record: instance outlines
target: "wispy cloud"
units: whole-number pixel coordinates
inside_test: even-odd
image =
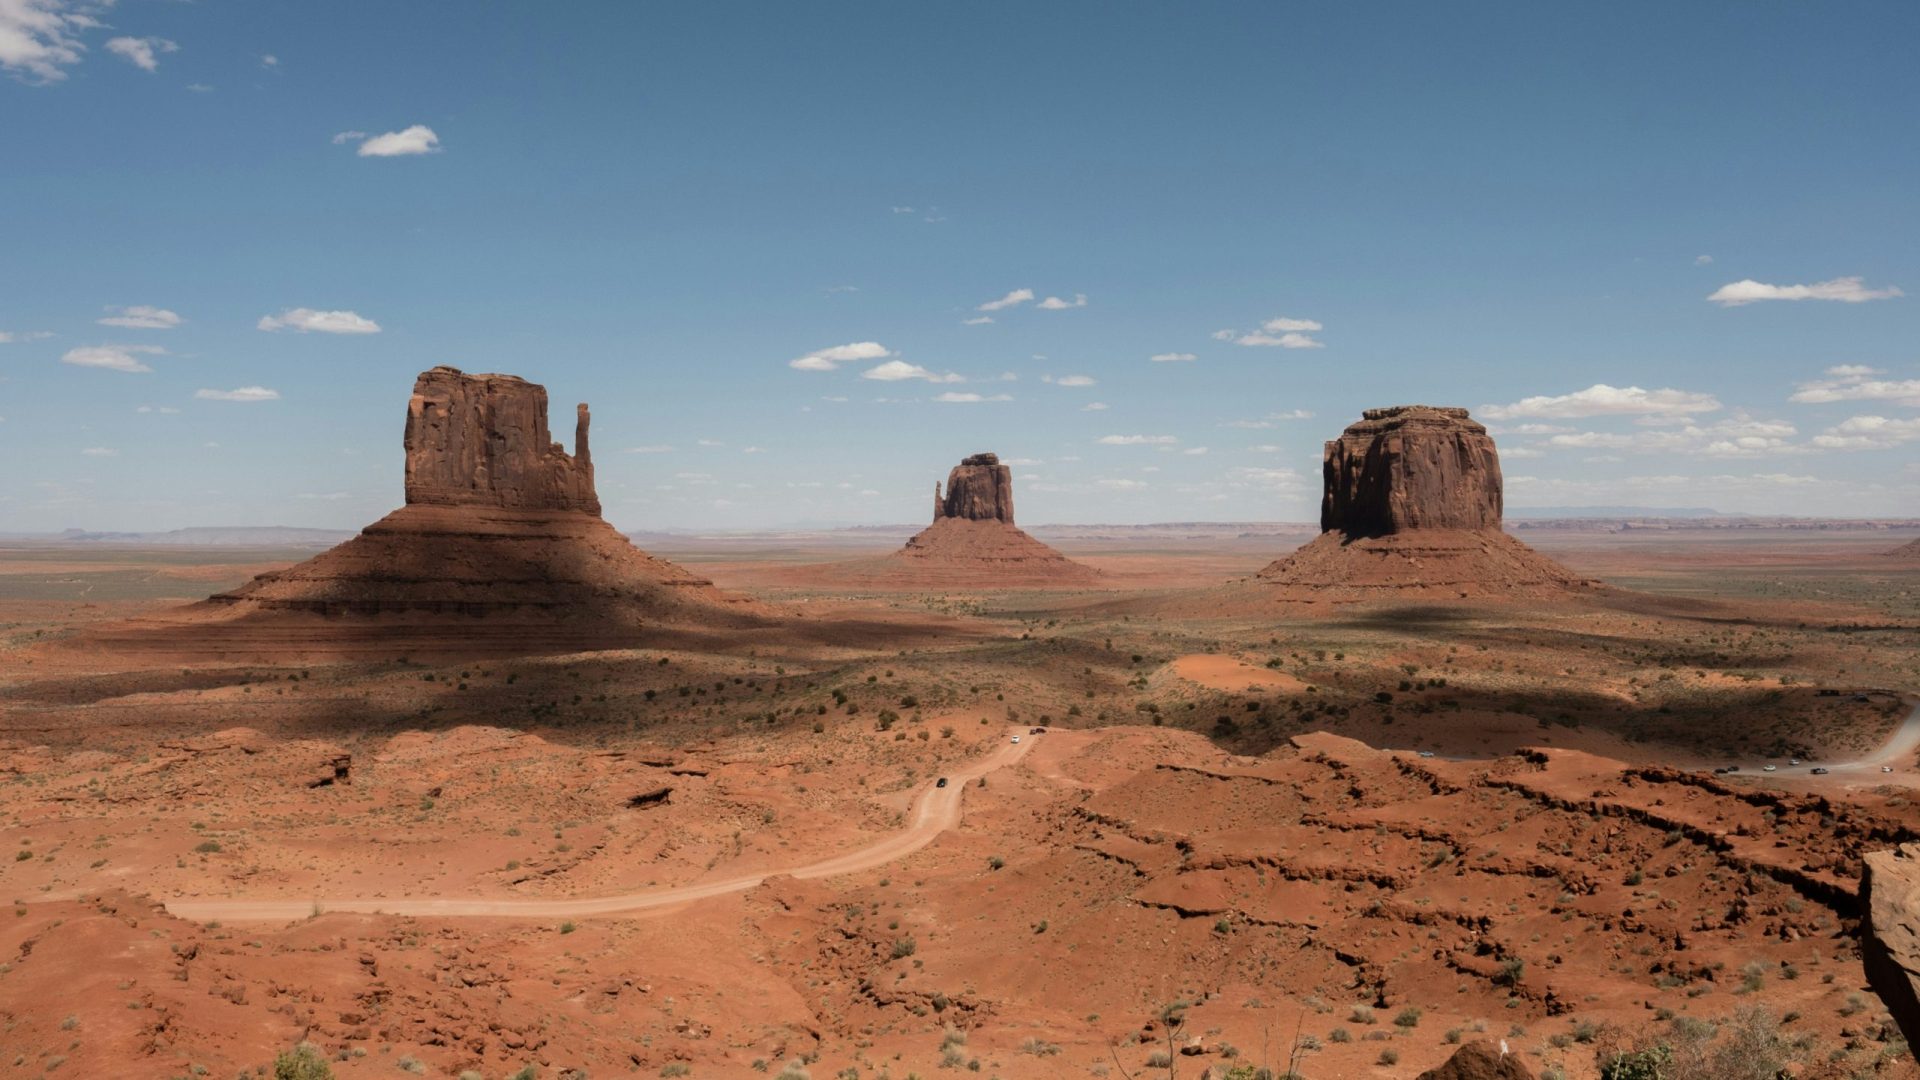
[[[1087,307],[1087,298],[1085,294],[1075,294],[1074,299],[1069,301],[1056,296],[1048,296],[1037,305],[1040,310],[1064,310]]]
[[[976,311],[989,312],[1004,310],[1033,300],[1035,295],[1032,289],[1022,288],[1011,291],[999,299],[986,302],[977,306]]]
[[[1181,440],[1171,435],[1123,435],[1115,434],[1101,437],[1097,440],[1099,444],[1117,446],[1146,445],[1163,446],[1176,444]]]
[[[635,454],[655,454],[670,453],[674,450],[673,446],[665,444],[655,444],[628,448],[625,452]]]
[[[55,336],[50,332],[43,331],[25,332],[10,332],[0,331],[0,344],[7,344],[43,340]]]
[[[1543,419],[1569,419],[1608,415],[1683,416],[1721,409],[1721,403],[1711,394],[1669,389],[1646,390],[1636,386],[1618,388],[1605,384],[1596,385],[1566,395],[1529,397],[1508,405],[1483,405],[1478,412],[1485,418],[1499,420],[1530,418]]]
[[[1096,381],[1093,377],[1081,374],[1056,377],[1049,375],[1042,375],[1042,381],[1063,387],[1076,388],[1090,387],[1096,385]]]
[[[1185,352],[1169,352],[1154,354],[1149,357],[1151,362],[1162,363],[1195,362],[1198,358],[1196,354]]]
[[[377,323],[349,310],[319,310],[302,308],[284,310],[279,316],[263,316],[256,325],[259,330],[272,332],[288,328],[302,333],[313,332],[336,334],[369,334],[381,332],[381,328]]]
[[[176,313],[167,309],[144,305],[125,306],[107,309],[115,313],[96,320],[98,324],[126,328],[151,329],[167,329],[177,327],[184,320]]]
[[[1859,275],[1833,279],[1808,285],[1774,285],[1746,279],[1727,284],[1709,296],[1708,300],[1726,307],[1741,306],[1762,301],[1821,300],[1856,303],[1900,297],[1904,295],[1898,287],[1868,289]]]
[[[918,379],[936,383],[957,383],[966,381],[962,377],[954,373],[938,374],[920,366],[896,359],[888,361],[862,373],[862,378],[888,382]]]
[[[1004,402],[1013,400],[1012,396],[1004,393],[989,396],[971,392],[956,392],[948,391],[938,395],[932,400],[943,403],[977,403]]]
[[[416,124],[401,130],[368,137],[365,132],[349,131],[338,133],[331,140],[337,145],[360,140],[357,157],[389,157],[422,155],[436,153],[442,149],[439,136],[428,126]]]
[[[893,357],[895,353],[877,342],[862,341],[817,350],[789,361],[789,366],[795,370],[824,372],[837,370],[840,364]]]
[[[1091,412],[1108,410],[1110,407],[1107,403],[1095,401],[1085,404],[1081,406],[1081,411],[1087,411]]]
[[[1895,419],[1872,415],[1852,417],[1811,440],[1814,445],[1823,449],[1842,450],[1860,450],[1883,449],[1914,441],[1920,441],[1920,418]]]
[[[962,325],[973,326],[991,324],[995,321],[991,316],[982,315],[968,318],[962,320]]]
[[[79,452],[84,456],[102,458],[118,456],[119,452],[116,448],[102,447],[87,447]]]
[[[22,81],[42,85],[66,79],[65,68],[80,62],[85,48],[77,36],[81,31],[100,27],[100,22],[68,0],[0,0],[0,67]]]
[[[1889,380],[1877,377],[1886,374],[1881,370],[1860,365],[1843,365],[1829,368],[1825,371],[1826,378],[1802,383],[1790,400],[1800,403],[1827,403],[1847,401],[1884,401],[1910,407],[1920,407],[1920,379]]]
[[[61,358],[61,362],[73,366],[104,369],[132,373],[145,373],[154,370],[140,359],[139,355],[165,355],[165,350],[156,346],[124,345],[77,347],[66,352]]]
[[[1310,349],[1323,348],[1324,344],[1310,334],[1325,329],[1320,322],[1310,319],[1287,317],[1276,317],[1263,322],[1258,330],[1246,333],[1231,329],[1217,330],[1211,335],[1214,339],[1248,347],[1274,347],[1286,349]]]
[[[155,72],[158,68],[157,54],[177,52],[180,47],[173,41],[156,37],[137,38],[121,36],[110,39],[104,44],[109,51],[124,58],[144,71]]]
[[[247,403],[279,400],[281,396],[278,391],[260,386],[247,386],[230,390],[198,389],[194,395],[196,399]]]

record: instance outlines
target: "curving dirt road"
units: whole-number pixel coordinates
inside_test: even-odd
[[[941,789],[929,783],[914,801],[906,828],[866,847],[793,868],[771,870],[706,882],[611,896],[579,899],[389,898],[366,899],[178,900],[164,903],[168,913],[196,921],[294,921],[322,912],[380,913],[407,916],[539,918],[617,914],[676,905],[754,888],[770,877],[819,878],[871,869],[913,853],[959,823],[962,813],[962,794],[970,781],[1020,760],[1034,743],[1031,737],[1017,745],[1009,741],[984,758],[947,774],[949,785]],[[1009,728],[1008,735],[1024,735],[1025,729]]]

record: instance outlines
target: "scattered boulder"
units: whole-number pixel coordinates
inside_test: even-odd
[[[1520,1060],[1518,1055],[1504,1051],[1503,1047],[1483,1039],[1464,1044],[1442,1065],[1418,1074],[1418,1080],[1534,1080],[1534,1075]]]
[[[1862,961],[1869,984],[1885,1004],[1910,1045],[1920,1045],[1920,844],[1904,843],[1896,849],[1865,853],[1860,899],[1867,916],[1862,936]]]

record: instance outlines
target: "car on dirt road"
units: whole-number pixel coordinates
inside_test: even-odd
[[[1020,742],[1020,736],[1016,734],[1011,739],[1012,743],[1017,744]]]
[[[1812,775],[1828,775],[1830,770],[1828,768],[1816,766],[1811,771]]]
[[[936,783],[936,788],[944,788],[948,786],[948,778],[944,777],[939,777]]]

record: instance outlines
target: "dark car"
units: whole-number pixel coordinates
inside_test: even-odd
[[[1816,766],[1810,771],[1814,775],[1829,775],[1829,768]]]
[[[1041,734],[1047,731],[1046,727],[1042,726],[1038,726],[1030,728],[1029,734]]]
[[[942,777],[937,780],[936,787],[940,788],[944,788],[948,786],[948,778]]]

